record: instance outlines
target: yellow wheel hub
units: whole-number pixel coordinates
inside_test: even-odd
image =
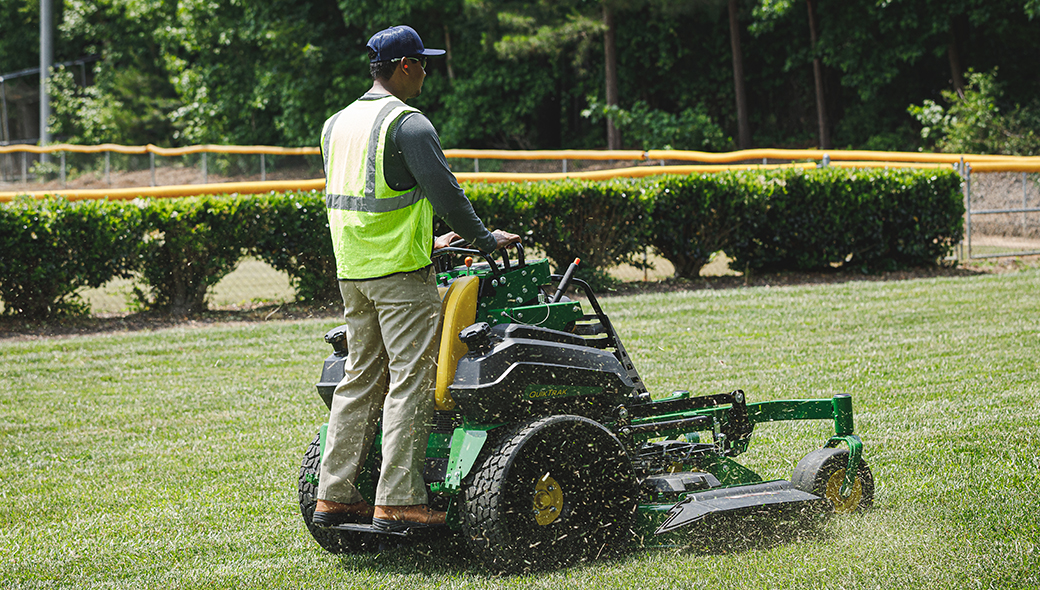
[[[558,518],[563,506],[563,493],[556,481],[547,473],[541,478],[536,480],[533,499],[533,509],[537,523],[542,526],[550,524]]]
[[[841,513],[841,514],[854,512],[859,506],[863,496],[863,489],[862,480],[858,477],[855,478],[853,488],[848,496],[842,496],[840,491],[845,479],[845,469],[839,469],[832,474],[826,483],[825,497],[832,502],[836,513]]]

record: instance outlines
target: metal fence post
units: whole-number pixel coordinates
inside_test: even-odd
[[[208,184],[208,180],[207,159],[208,153],[203,151],[202,158],[202,166],[203,180],[203,184]]]
[[[266,181],[266,167],[265,154],[260,153],[261,181]]]
[[[22,183],[27,183],[27,176],[28,164],[27,166],[28,153],[23,150],[22,155],[21,177]]]
[[[567,172],[567,161],[566,159],[562,159],[562,171],[565,175]]]
[[[971,169],[970,164],[964,163],[962,158],[962,173],[965,179],[966,205],[966,217],[967,239],[968,259],[973,258],[972,245],[972,232],[971,197]]]
[[[474,157],[473,163],[474,161],[474,171],[475,173],[479,173],[479,159],[475,158]]]
[[[1027,173],[1023,171],[1022,174],[1022,206],[1023,210],[1022,217],[1022,233],[1023,237],[1027,237],[1027,229],[1028,227],[1027,214],[1025,210],[1028,206],[1027,195]]]
[[[66,178],[66,153],[62,150],[60,158],[61,162],[60,167],[60,178],[63,189],[67,187]]]
[[[111,186],[110,169],[110,156],[111,152],[107,151],[105,153],[105,165],[104,172],[105,180],[107,185]]]
[[[154,152],[149,152],[150,165],[151,181],[151,186],[154,187],[156,186],[155,163],[155,156]]]

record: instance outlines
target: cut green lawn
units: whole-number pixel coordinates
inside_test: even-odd
[[[0,341],[0,588],[647,588],[1040,588],[1040,288],[1040,269],[1007,274],[892,282],[651,294],[601,300],[652,392],[660,395],[680,388],[703,394],[743,388],[750,401],[853,394],[857,425],[877,486],[874,510],[830,519],[818,528],[750,541],[735,535],[674,550],[635,550],[620,557],[551,572],[497,578],[455,543],[400,548],[377,554],[334,556],[322,552],[299,519],[295,489],[301,455],[325,415],[313,387],[329,349],[321,337],[336,319],[227,325],[48,339]],[[796,461],[825,441],[833,426],[810,422],[760,425],[742,462],[768,478],[788,478]]]

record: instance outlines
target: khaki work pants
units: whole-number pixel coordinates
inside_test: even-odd
[[[424,463],[434,408],[434,394],[441,307],[433,267],[366,281],[339,281],[344,303],[348,352],[344,378],[336,388],[331,409],[317,495],[319,499],[349,504],[363,500],[354,483],[375,436],[378,419],[382,415],[382,461],[375,501],[377,505],[403,506],[427,503],[427,494],[423,476]]]

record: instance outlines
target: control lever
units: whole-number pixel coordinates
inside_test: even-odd
[[[562,297],[570,282],[577,267],[580,262],[580,258],[576,258],[568,267],[559,284],[556,292],[553,296],[551,303],[558,303]]]

